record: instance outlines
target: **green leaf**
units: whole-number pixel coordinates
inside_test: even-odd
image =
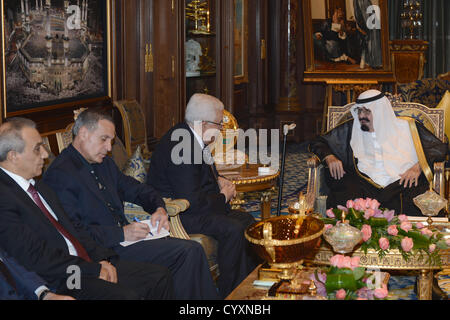
[[[353,273],[355,280],[359,280],[360,279],[364,276],[365,272],[365,268],[363,267],[358,267],[353,270]]]
[[[371,227],[383,227],[388,225],[388,222],[386,218],[377,218],[371,217],[368,221],[370,222],[368,222]]]
[[[327,278],[325,285],[327,292],[330,293],[340,289],[345,289],[353,291],[357,290],[356,280],[355,279],[353,275],[354,274],[329,274],[328,273]]]

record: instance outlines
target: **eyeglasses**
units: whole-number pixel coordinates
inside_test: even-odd
[[[218,123],[211,121],[203,120],[203,122],[207,122],[208,123],[213,124],[219,127],[223,127],[223,122]]]

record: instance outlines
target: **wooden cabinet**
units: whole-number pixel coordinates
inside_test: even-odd
[[[187,0],[185,3],[185,59],[186,81],[186,103],[194,93],[203,93],[218,96],[218,91],[220,79],[220,44],[220,27],[217,22],[220,21],[220,6],[218,7],[219,1],[213,1]]]
[[[231,67],[232,52],[229,44],[233,40],[229,34],[232,29],[229,17],[232,13],[228,9],[233,0],[202,0],[210,5],[210,34],[191,34],[193,20],[186,20],[186,6],[193,0],[117,0],[115,7],[115,62],[117,66],[114,79],[115,85],[114,100],[135,99],[142,105],[146,116],[148,144],[150,148],[175,124],[183,120],[186,102],[194,92],[206,92],[222,100],[226,106],[232,99],[232,74],[224,70]],[[191,39],[199,43],[202,49],[201,66],[203,70],[197,75],[186,78],[185,42]]]

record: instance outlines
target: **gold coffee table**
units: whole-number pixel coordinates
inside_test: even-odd
[[[271,195],[277,182],[277,179],[280,173],[279,170],[275,173],[267,175],[262,175],[258,174],[258,168],[263,165],[253,164],[247,165],[245,164],[236,169],[224,170],[219,170],[220,174],[230,180],[236,186],[237,196],[231,203],[233,209],[239,209],[241,205],[245,203],[243,196],[245,192],[251,192],[260,191],[262,192],[261,201],[261,217],[263,220],[269,218],[271,214]]]

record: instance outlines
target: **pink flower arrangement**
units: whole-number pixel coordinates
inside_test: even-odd
[[[441,264],[439,251],[450,247],[450,239],[444,239],[442,234],[438,231],[434,232],[420,222],[413,224],[405,214],[395,215],[395,211],[384,208],[382,208],[380,202],[375,199],[365,198],[367,199],[359,198],[352,200],[348,200],[345,207],[340,205],[335,209],[332,208],[327,210],[326,214],[328,218],[323,218],[327,230],[333,227],[329,226],[341,223],[343,211],[345,214],[345,219],[347,223],[361,231],[362,239],[362,243],[360,243],[360,249],[367,254],[367,249],[372,249],[376,250],[381,258],[390,250],[399,250],[405,260],[417,252],[428,254],[430,264]],[[343,267],[343,261],[339,261],[336,266]]]
[[[355,256],[357,257],[352,257],[340,255],[334,255],[330,260],[331,265],[332,265],[338,268],[348,268],[353,270],[359,266],[360,258],[361,257]]]

